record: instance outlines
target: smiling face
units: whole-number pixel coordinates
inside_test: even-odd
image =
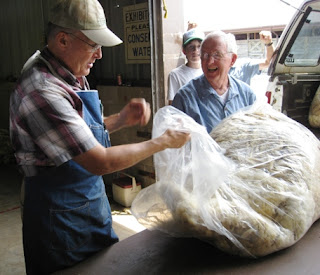
[[[96,51],[92,52],[92,47],[84,42],[85,41],[91,45],[96,44],[87,38],[84,34],[80,32],[75,33],[76,37],[73,36],[67,33],[69,42],[70,40],[70,45],[66,50],[63,61],[68,67],[71,72],[77,77],[87,76],[90,72],[91,67],[92,68],[95,61],[102,58],[102,51],[100,47]]]
[[[222,38],[217,36],[209,37],[203,42],[201,48],[201,64],[203,72],[209,82],[213,88],[217,90],[224,86],[227,87],[228,85],[228,74],[229,70],[232,66],[236,60],[237,56],[236,54],[228,52],[226,42]]]

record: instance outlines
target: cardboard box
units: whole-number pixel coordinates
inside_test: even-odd
[[[126,207],[130,207],[134,199],[141,189],[141,185],[140,183],[136,183],[135,177],[122,173],[122,176],[118,178],[113,180],[112,185],[113,199],[120,204]]]

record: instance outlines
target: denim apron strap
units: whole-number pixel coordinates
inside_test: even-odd
[[[23,219],[23,239],[27,274],[47,274],[72,265],[87,258],[92,254],[118,241],[118,237],[112,229],[112,219],[110,206],[105,191],[104,183],[101,176],[93,175],[75,162],[71,160],[62,165],[51,169],[47,172],[38,176],[25,178],[25,195]],[[98,96],[98,91],[82,91],[78,93],[83,102],[84,118],[97,140],[104,146],[108,146],[109,142],[108,132],[104,128],[101,110],[101,103]]]
[[[105,125],[103,121],[103,106],[100,100],[98,95],[98,91],[94,90],[85,91],[81,91],[77,93],[82,100],[86,108],[84,108],[84,119],[91,129],[93,129],[95,124],[99,124],[99,126],[103,125],[104,129],[104,137],[101,137],[102,139],[96,137],[98,140],[103,146],[110,147],[111,145],[109,134],[108,130],[105,127]]]

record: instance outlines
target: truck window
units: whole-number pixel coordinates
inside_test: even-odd
[[[312,10],[304,21],[304,22],[285,59],[284,64],[290,67],[292,66],[297,67],[311,67],[319,65],[320,47],[320,11]]]

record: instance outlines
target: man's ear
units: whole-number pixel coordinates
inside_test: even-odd
[[[67,33],[63,32],[59,32],[56,36],[55,38],[56,42],[56,45],[58,45],[60,49],[64,49],[67,48],[70,43],[70,37]]]
[[[233,53],[232,52],[231,66],[232,67],[235,63],[237,59],[237,54]]]
[[[184,54],[185,56],[186,54],[186,52],[185,47],[182,47],[182,51]]]

